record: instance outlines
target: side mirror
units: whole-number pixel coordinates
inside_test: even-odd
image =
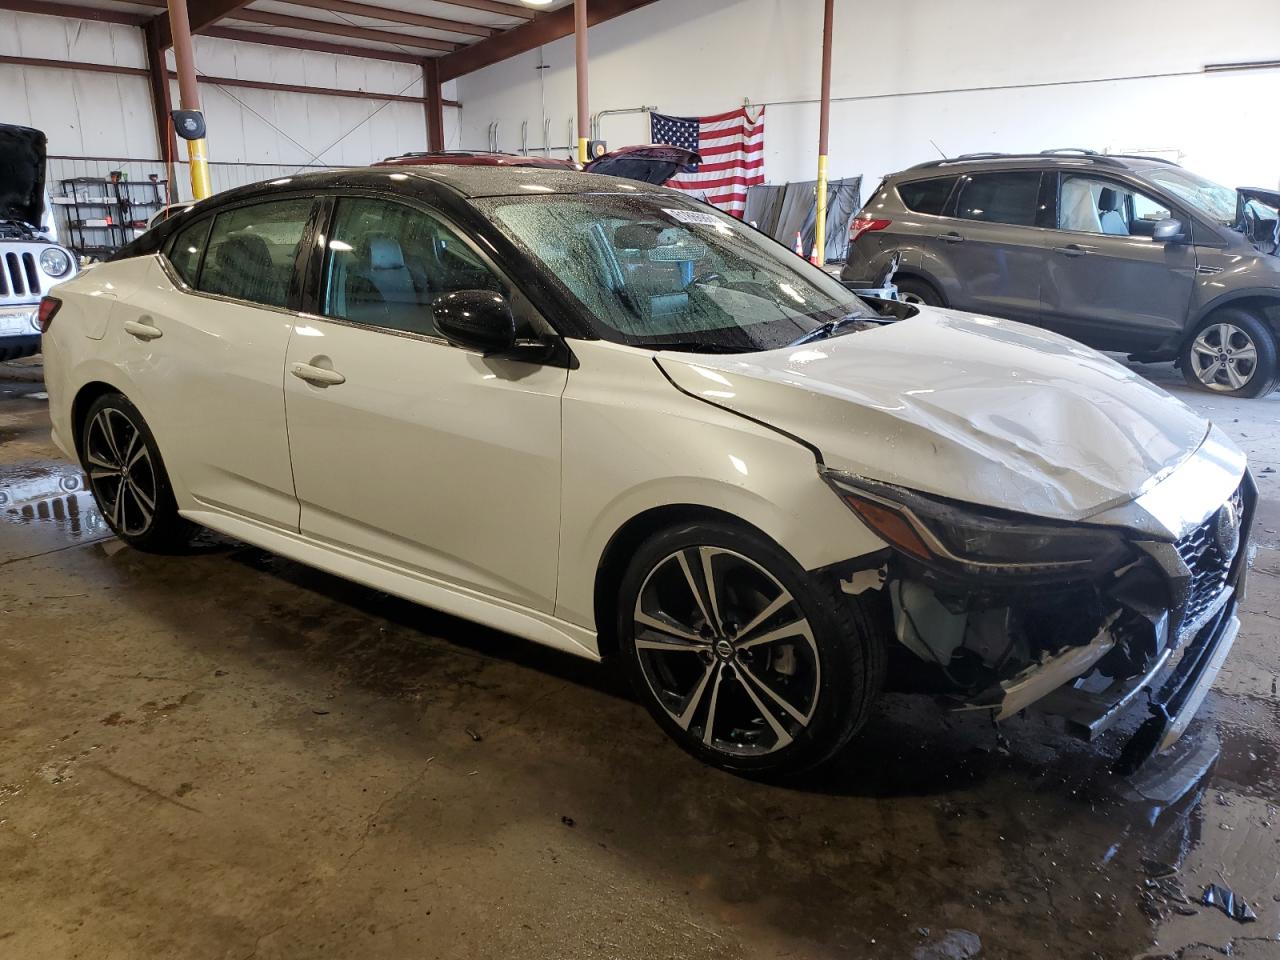
[[[1178,242],[1185,239],[1183,223],[1179,220],[1174,218],[1167,218],[1156,222],[1153,231],[1153,240],[1157,242]]]
[[[501,294],[487,290],[463,290],[441,295],[433,301],[432,308],[435,324],[443,336],[456,345],[480,350],[487,354],[505,352],[512,349],[516,342],[515,322],[508,302]]]

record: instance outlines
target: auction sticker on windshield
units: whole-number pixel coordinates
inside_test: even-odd
[[[679,222],[689,224],[696,224],[712,226],[720,225],[720,220],[715,215],[705,212],[680,209],[671,209],[663,208],[663,212],[667,214]]]

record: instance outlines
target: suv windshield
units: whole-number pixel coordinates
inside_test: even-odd
[[[1144,171],[1142,175],[1151,182],[1165,189],[1203,214],[1224,225],[1233,225],[1237,217],[1237,191],[1221,185],[1179,167],[1160,167]]]
[[[851,316],[877,318],[873,311],[839,282],[749,226],[710,207],[670,194],[589,194],[494,198],[477,204],[581,303],[596,334],[605,339],[636,345],[693,351],[748,352],[782,347],[813,331]]]

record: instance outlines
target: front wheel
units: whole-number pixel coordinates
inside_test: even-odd
[[[80,446],[82,464],[99,509],[112,532],[135,548],[152,552],[168,552],[182,548],[189,540],[195,528],[180,516],[155,439],[136,407],[122,395],[113,393],[101,396],[92,403],[85,417]]]
[[[617,632],[632,685],[655,719],[684,749],[708,763],[735,772],[763,775],[798,773],[829,761],[850,741],[864,723],[881,689],[885,667],[884,634],[872,608],[803,569],[775,544],[751,530],[724,523],[698,523],[658,533],[639,548],[622,582]]]
[[[1184,348],[1181,361],[1184,377],[1189,385],[1234,397],[1255,398],[1267,395],[1275,389],[1280,372],[1275,336],[1267,324],[1251,313],[1240,308],[1226,307],[1214,312],[1196,331]]]

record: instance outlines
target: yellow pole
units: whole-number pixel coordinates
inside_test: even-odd
[[[207,157],[207,144],[204,138],[187,142],[193,197],[198,200],[207,198],[213,194],[212,190]]]
[[[818,174],[816,191],[815,251],[818,266],[822,267],[825,263],[825,250],[828,180],[828,156],[824,154],[818,157]]]

